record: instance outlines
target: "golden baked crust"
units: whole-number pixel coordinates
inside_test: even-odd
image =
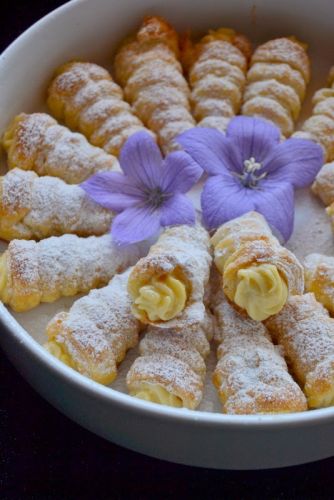
[[[320,170],[315,179],[312,185],[312,190],[323,202],[327,206],[334,202],[334,162],[330,162],[325,164]]]
[[[313,108],[311,116],[304,122],[300,131],[295,132],[294,137],[308,139],[314,141],[322,146],[325,154],[325,161],[330,162],[334,160],[334,84],[333,77],[334,71],[332,67],[329,73],[328,82],[329,87],[320,89],[315,93],[312,100],[313,104]],[[322,198],[321,191],[322,187],[321,184],[316,182],[314,186],[314,191]],[[327,197],[325,193],[323,197]]]
[[[112,79],[107,70],[95,64],[84,62],[71,62],[59,67],[49,87],[47,103],[53,115],[59,120],[64,121],[67,126],[84,134],[93,145],[103,148],[106,152],[117,156],[124,142],[135,132],[145,129],[142,123],[134,114],[129,105],[123,98],[122,90]]]
[[[60,237],[53,237],[37,242],[30,240],[13,240],[1,257],[0,270],[0,300],[18,312],[26,311],[37,306],[42,302],[53,302],[63,296],[73,296],[103,286],[117,273],[127,268],[129,264],[129,257],[113,245],[109,235],[104,236],[83,238],[73,235],[64,235]]]
[[[124,88],[125,97],[131,104],[134,111],[145,124],[156,133],[160,145],[165,153],[180,147],[173,140],[180,133],[194,126],[195,122],[190,112],[189,95],[190,91],[182,72],[182,68],[179,59],[178,37],[176,32],[162,17],[151,16],[145,18],[137,33],[132,37],[126,39],[117,52],[114,62],[116,78]]]
[[[109,384],[117,377],[117,366],[124,358],[127,350],[137,345],[140,325],[131,313],[131,304],[127,292],[127,285],[128,271],[113,278],[107,286],[98,290],[93,290],[85,297],[79,299],[74,303],[69,311],[59,313],[49,322],[46,330],[48,341],[45,346],[50,352],[70,366],[86,376],[102,384]]]
[[[251,66],[247,76],[247,83],[244,95],[244,103],[242,107],[242,114],[267,119],[276,124],[281,130],[283,136],[290,136],[294,129],[294,123],[298,118],[305,93],[306,86],[310,79],[310,65],[305,46],[293,37],[285,37],[268,41],[257,48],[251,58]]]
[[[176,322],[174,326],[163,330],[153,326],[149,326],[146,334],[139,344],[140,355],[133,363],[127,375],[126,382],[130,394],[139,398],[165,405],[195,409],[199,404],[203,396],[204,382],[206,371],[205,359],[210,351],[209,341],[213,332],[213,324],[210,314],[206,313],[202,321],[194,316],[185,324]]]
[[[274,341],[283,347],[285,357],[295,376],[302,388],[307,398],[309,408],[319,408],[333,405],[334,401],[334,321],[322,305],[317,301],[312,293],[290,297],[286,305],[280,313],[266,321],[266,325],[272,334]]]
[[[205,229],[199,225],[193,226],[181,225],[166,229],[161,235],[156,243],[151,248],[147,256],[139,260],[133,269],[129,277],[128,289],[133,302],[133,313],[144,323],[150,323],[162,326],[170,326],[170,321],[176,319],[180,322],[183,318],[185,321],[189,314],[193,314],[193,309],[198,309],[199,314],[203,313],[203,301],[206,284],[208,283],[211,260],[209,241],[209,236]]]
[[[233,414],[286,413],[307,410],[306,400],[301,390],[289,374],[287,366],[281,353],[273,344],[267,331],[263,324],[242,316],[228,303],[221,290],[216,297],[214,311],[217,323],[215,338],[218,344],[217,358],[218,362],[213,375],[213,381],[218,391],[220,399],[223,405],[223,412]]]
[[[44,113],[37,113],[29,114],[21,113],[14,118],[8,127],[3,138],[3,144],[8,156],[8,165],[11,170],[16,167],[26,170],[32,170],[41,175],[48,175],[58,177],[70,184],[79,184],[98,171],[112,170],[118,162],[115,157],[106,153],[102,149],[92,146],[83,135],[72,132],[65,127],[61,126],[50,116]]]
[[[247,311],[252,319],[263,320],[276,313],[282,308],[289,294],[303,294],[304,286],[303,268],[294,255],[280,244],[272,234],[270,229],[263,216],[255,212],[250,212],[224,224],[216,231],[211,240],[214,247],[214,253],[215,263],[222,276],[222,286],[226,295],[232,303]]]
[[[67,233],[85,236],[105,234],[109,229],[113,215],[110,211],[89,200],[85,193],[79,186],[67,184],[59,178],[44,176],[40,177],[32,171],[26,171],[16,168],[0,178],[0,239],[11,240],[15,238],[24,239],[42,239],[51,236],[57,236]]]
[[[191,90],[192,113],[200,126],[217,128],[224,131],[229,121],[240,109],[247,70],[247,62],[251,53],[251,45],[247,38],[227,28],[221,28],[217,30],[212,30],[194,45],[189,38],[183,40],[182,58],[188,71],[188,79]]]
[[[334,257],[317,253],[307,255],[303,263],[305,274],[305,291],[314,293],[316,299],[326,307],[332,315],[334,312]]]

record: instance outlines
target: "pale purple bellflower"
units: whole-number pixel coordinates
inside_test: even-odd
[[[159,234],[161,228],[166,226],[195,223],[195,210],[191,201],[185,194],[199,179],[203,172],[199,165],[185,151],[176,151],[163,158],[159,148],[151,136],[147,132],[141,131],[132,135],[125,143],[120,153],[119,162],[123,173],[117,172],[102,172],[94,175],[81,184],[88,196],[98,204],[117,213],[112,223],[111,233],[115,242],[120,245],[128,245],[149,239]]]
[[[197,127],[189,130],[178,136],[177,141],[192,157],[208,175],[201,197],[203,220],[208,229],[215,229],[225,222],[253,210],[260,212],[286,242],[292,234],[294,218],[294,188],[308,187],[324,162],[322,147],[310,141],[294,138],[280,142],[280,129],[266,120],[241,116],[237,116],[230,121],[225,134],[214,129]]]

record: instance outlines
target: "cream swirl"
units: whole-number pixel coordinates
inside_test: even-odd
[[[237,275],[238,282],[235,294],[234,301],[237,305],[246,310],[249,316],[253,319],[258,321],[262,321],[266,319],[270,316],[279,312],[286,302],[288,295],[288,289],[286,283],[280,275],[275,265],[269,264],[254,265],[246,269],[239,270]]]
[[[139,288],[138,293],[133,306],[133,312],[136,317],[145,321],[146,317],[151,321],[167,321],[173,318],[184,309],[187,298],[187,294],[185,285],[181,280],[176,278],[171,275],[157,278],[153,276],[149,282]]]

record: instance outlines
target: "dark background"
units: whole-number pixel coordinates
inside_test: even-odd
[[[0,499],[54,499],[104,499],[194,498],[209,499],[240,499],[247,498],[262,499],[266,498],[309,499],[334,498],[334,458],[307,465],[278,470],[237,472],[233,471],[219,471],[181,466],[149,458],[116,446],[97,437],[66,418],[38,396],[16,371],[0,350]],[[57,0],[19,1],[2,0],[0,12],[0,52],[23,31],[38,19],[65,2]]]

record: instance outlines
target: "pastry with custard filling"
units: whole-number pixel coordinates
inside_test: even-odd
[[[91,144],[103,148],[106,152],[116,156],[118,155],[124,142],[135,132],[145,129],[138,117],[134,115],[129,105],[123,98],[123,91],[112,79],[108,71],[102,67],[92,63],[84,62],[71,62],[59,67],[48,91],[48,105],[51,112],[58,120],[62,121],[70,128],[78,131],[85,135]]]
[[[249,212],[224,224],[216,231],[211,240],[214,247],[214,255],[215,263],[222,276],[222,283],[223,289],[231,303],[239,307],[242,311],[246,311],[252,319],[261,321],[280,311],[286,302],[289,295],[302,294],[304,289],[303,267],[291,252],[279,244],[278,240],[274,237],[268,225],[263,216],[256,212]]]
[[[279,127],[283,136],[288,137],[294,132],[295,123],[298,118],[303,100],[305,96],[306,87],[310,79],[310,62],[306,50],[306,46],[293,37],[284,37],[271,40],[257,47],[252,56],[249,70],[247,74],[247,82],[244,95],[244,102],[242,108],[242,114],[269,120]]]
[[[114,62],[115,73],[117,81],[123,86],[125,97],[131,104],[134,111],[147,127],[156,133],[160,145],[165,153],[180,148],[173,139],[179,134],[193,127],[195,123],[190,111],[190,104],[189,100],[190,90],[184,77],[179,59],[179,42],[177,33],[163,18],[155,16],[147,16],[135,35],[126,39],[117,52]]]
[[[313,106],[312,115],[303,124],[300,131],[296,132],[293,136],[297,137],[312,140],[322,146],[325,154],[325,162],[332,162],[334,159],[334,66],[329,73],[328,82],[328,86],[317,91],[314,95],[312,100]],[[321,198],[322,198],[321,194],[317,193]]]
[[[114,277],[106,287],[96,290],[92,290],[88,295],[77,300],[72,306],[68,312],[60,312],[49,322],[46,331],[48,338],[45,348],[57,358],[82,374],[102,384],[109,384],[117,377],[117,365],[125,358],[127,350],[137,345],[140,328],[140,323],[131,313],[131,303],[127,291],[128,271]]]
[[[315,295],[316,299],[326,307],[333,316],[334,312],[334,257],[316,253],[307,255],[303,263],[305,274],[305,289],[307,292],[311,292]]]
[[[203,300],[205,289],[209,279],[211,259],[209,236],[206,230],[199,225],[192,226],[182,225],[168,228],[161,234],[156,244],[152,246],[147,256],[138,261],[129,276],[128,288],[133,304],[132,309],[135,316],[143,322],[166,327],[171,325],[170,321],[175,318],[180,322],[182,318],[186,321],[188,314],[192,315],[195,309],[200,316],[204,311]]]
[[[83,135],[73,132],[57,123],[50,115],[43,113],[37,113],[29,114],[21,113],[12,120],[3,137],[3,144],[8,156],[8,165],[11,170],[16,167],[25,170],[33,170],[39,175],[48,175],[58,177],[70,184],[79,184],[95,173],[101,171],[113,169],[117,163],[116,158],[99,148],[92,146]]]
[[[191,99],[193,115],[198,122],[198,126],[216,128],[223,131],[226,129],[229,120],[239,112],[246,79],[246,74],[251,51],[251,45],[247,38],[231,29],[220,28],[216,30],[211,30],[198,42],[194,44],[188,36],[183,42],[182,58],[188,72],[188,79],[191,90]]]
[[[334,405],[334,319],[330,318],[328,312],[315,298],[313,292],[298,296],[291,296],[285,306],[279,314],[268,319],[265,323],[276,343],[283,347],[284,355],[296,379],[306,395],[309,408],[319,408]]]
[[[73,296],[79,293],[84,293],[96,288],[106,285],[115,274],[121,272],[138,259],[136,252],[127,252],[113,244],[110,235],[105,235],[98,237],[81,238],[75,235],[64,235],[59,237],[53,237],[37,242],[30,240],[14,240],[10,242],[8,248],[0,257],[0,299],[4,304],[8,304],[14,311],[21,312],[34,308],[42,302],[53,302],[64,296]]]
[[[227,301],[221,289],[215,298],[214,307],[216,322],[215,340],[218,345],[217,355],[218,361],[213,376],[213,381],[218,391],[220,399],[223,405],[223,412],[230,414],[261,414],[284,413],[303,411],[308,408],[304,394],[289,373],[285,360],[280,351],[273,343],[264,325],[260,322],[244,317],[233,308]]]
[[[112,212],[91,201],[80,187],[76,185],[70,185],[55,177],[47,176],[39,177],[34,171],[27,171],[15,168],[0,178],[0,238],[5,240],[20,239],[42,239],[51,236],[57,236],[67,233],[76,234],[80,236],[99,235],[106,233],[110,226],[113,216]]]
[[[212,337],[213,325],[211,316],[206,312],[203,320],[199,320],[195,313],[187,322],[175,323],[173,327],[162,330],[154,326],[150,325],[139,345],[140,356],[134,361],[127,375],[126,381],[129,392],[132,396],[149,401],[170,406],[194,409],[200,404],[203,394],[206,369],[205,359],[210,351],[209,341]]]

